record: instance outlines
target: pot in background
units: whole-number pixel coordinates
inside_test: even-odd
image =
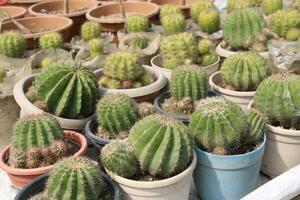
[[[27,9],[22,7],[16,6],[11,6],[7,5],[9,6],[0,6],[0,12],[6,12],[10,17],[15,19],[24,17],[27,12]],[[10,20],[9,19],[9,17],[4,17],[6,18],[1,18],[1,20],[6,21]]]

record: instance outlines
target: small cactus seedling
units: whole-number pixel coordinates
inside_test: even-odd
[[[23,36],[20,33],[16,32],[11,31],[7,32],[0,34],[0,54],[4,55],[10,58],[20,58],[24,55],[26,48],[25,44],[25,40]]]
[[[283,8],[283,0],[263,0],[262,3],[263,10],[265,14],[269,15],[274,13],[279,10]]]
[[[185,125],[180,121],[161,115],[150,115],[137,122],[130,131],[128,138],[129,145],[132,145],[135,156],[139,162],[142,171],[150,174],[153,176],[166,178],[182,172],[190,163],[193,157],[192,150],[192,144],[188,136],[188,131]]]
[[[52,33],[45,34],[40,37],[39,40],[39,44],[42,49],[47,49],[52,48],[57,49],[62,47],[63,43],[63,39],[60,33],[56,32],[52,32]]]
[[[127,31],[131,33],[136,32],[145,32],[149,29],[150,25],[150,23],[147,17],[143,15],[133,15],[128,17],[127,16],[126,23],[126,27]]]
[[[164,34],[168,35],[183,32],[185,29],[185,19],[183,15],[181,14],[172,14],[165,16],[161,19],[161,23],[164,31]]]
[[[97,114],[98,124],[107,130],[110,134],[112,138],[116,138],[119,132],[124,131],[128,131],[131,127],[138,119],[138,108],[134,100],[125,94],[106,94],[99,102],[97,106]]]
[[[125,142],[121,141],[113,141],[102,148],[101,153],[101,159],[102,163],[106,170],[108,170],[119,175],[120,176],[127,178],[133,177],[135,175],[139,172],[139,166],[134,154],[131,146]]]
[[[84,23],[81,27],[81,36],[83,39],[87,41],[95,38],[99,38],[101,35],[101,25],[95,22],[90,22],[88,21]]]
[[[199,54],[205,54],[210,52],[210,51],[213,47],[213,42],[211,40],[207,39],[201,39],[200,41],[199,39],[198,46],[198,50]]]
[[[22,150],[13,149],[10,154],[9,157],[9,164],[11,167],[18,168],[26,168],[26,152]]]
[[[283,73],[281,73],[271,76],[263,81],[259,86],[255,94],[254,100],[254,104],[255,108],[259,110],[268,120],[268,122],[274,126],[280,126],[287,129],[293,128],[300,131],[300,116],[299,112],[300,108],[300,77],[299,75]]]
[[[214,6],[211,2],[203,0],[198,0],[200,1],[196,1],[192,4],[190,12],[191,12],[191,17],[193,20],[193,21],[197,22],[198,20],[199,14],[204,10],[208,8],[214,8]]]
[[[300,39],[300,29],[298,28],[291,28],[287,33],[286,38],[287,40],[292,41],[296,41]]]
[[[218,59],[218,57],[215,53],[211,52],[204,54],[201,56],[201,62],[199,64],[202,66],[206,66],[214,64]]]
[[[224,62],[221,68],[221,73],[226,83],[233,87],[235,89],[239,91],[255,91],[258,86],[264,79],[268,77],[270,70],[265,59],[256,52],[247,52],[245,53],[241,53],[228,57]]]
[[[169,4],[167,4],[163,5],[160,9],[160,17],[161,19],[166,16],[170,14],[182,14],[181,10],[178,6]]]
[[[211,34],[219,30],[220,24],[220,17],[218,11],[214,8],[208,8],[200,12],[200,13],[198,17],[198,22],[200,27],[203,32],[207,32],[207,33]]]
[[[92,58],[94,58],[98,56],[103,54],[104,52],[104,45],[102,39],[94,38],[96,39],[91,39],[88,43],[90,54]]]
[[[130,42],[130,45],[135,49],[144,49],[148,47],[148,41],[149,41],[147,37],[141,36],[137,36],[133,38],[132,38]]]

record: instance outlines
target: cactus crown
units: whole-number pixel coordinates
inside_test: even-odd
[[[108,130],[114,139],[120,131],[128,131],[131,127],[138,119],[138,108],[134,100],[125,94],[119,94],[108,94],[104,95],[102,99],[99,102],[97,106],[97,113],[98,123],[104,128]]]
[[[190,12],[191,12],[191,17],[193,20],[193,21],[197,22],[198,20],[199,14],[204,10],[208,8],[213,8],[214,6],[211,2],[203,0],[198,0],[200,1],[196,1],[192,4]]]
[[[94,111],[96,100],[98,97],[98,90],[97,85],[96,78],[93,72],[86,68],[78,66],[72,61],[68,60],[69,61],[60,61],[52,63],[49,67],[44,69],[35,79],[35,85],[37,89],[37,94],[39,99],[43,100],[46,104],[50,112],[58,116],[70,118],[76,118],[85,117],[91,115]]]
[[[20,33],[12,31],[8,31],[10,32],[7,32],[0,34],[0,54],[2,54],[10,58],[21,58],[24,54],[26,49],[24,36],[20,34]]]
[[[24,118],[19,120],[15,126],[12,138],[12,142],[14,149],[21,150],[28,150],[34,147],[42,147],[50,145],[53,141],[58,140],[62,140],[63,136],[63,132],[57,120],[53,117],[49,115],[34,115],[32,116],[28,116]]]
[[[135,53],[123,51],[124,52],[116,52],[109,55],[106,59],[104,69],[104,74],[109,77],[121,80],[134,80],[138,78],[143,72],[144,70],[137,55]]]
[[[63,39],[60,33],[56,32],[52,32],[52,33],[45,34],[40,37],[39,40],[39,44],[42,49],[54,48],[55,49],[62,47],[63,43]]]
[[[233,87],[239,91],[255,91],[261,81],[268,77],[269,73],[269,68],[265,59],[256,52],[250,51],[252,52],[241,53],[228,57],[224,62],[221,68],[221,73],[226,83]]]
[[[207,79],[206,75],[198,66],[194,65],[186,65],[176,68],[178,69],[173,70],[171,79],[170,88],[172,96],[173,97],[177,100],[181,100],[185,97],[189,97],[193,99],[193,100],[197,100],[206,97],[208,92]]]
[[[94,58],[98,56],[98,55],[102,55],[104,52],[104,45],[102,39],[94,38],[96,39],[91,39],[88,44],[91,57]]]
[[[220,24],[220,17],[218,11],[215,9],[217,8],[208,8],[200,12],[200,13],[198,17],[198,22],[201,29],[201,30],[210,34],[211,34],[219,30]]]
[[[185,19],[183,15],[181,14],[170,14],[165,16],[161,19],[161,23],[164,31],[164,34],[168,35],[183,32],[185,29]]]
[[[98,38],[101,36],[101,25],[99,23],[87,21],[87,22],[84,23],[81,27],[81,36],[83,39],[87,41],[91,39]]]
[[[288,129],[293,128],[300,131],[300,116],[299,112],[300,108],[300,97],[299,93],[300,89],[300,77],[299,75],[283,73],[280,73],[269,77],[261,83],[257,89],[254,99],[254,103],[255,107],[267,118],[268,122],[274,126],[281,126]]]
[[[95,162],[83,157],[71,157],[62,160],[55,164],[53,169],[48,180],[45,192],[48,198],[54,198],[58,200],[80,200],[85,199],[96,200],[100,197],[104,195],[106,185],[101,178],[97,164]]]
[[[150,23],[147,17],[143,15],[132,15],[128,17],[127,16],[126,25],[127,31],[131,33],[134,32],[145,32],[149,29],[150,25]]]
[[[161,19],[166,16],[170,14],[182,14],[181,11],[181,10],[178,6],[169,4],[167,4],[163,5],[160,9],[160,17]]]
[[[243,49],[250,40],[254,39],[255,35],[259,33],[265,28],[266,24],[262,15],[257,8],[247,8],[246,9],[238,10],[232,12],[225,18],[223,29],[224,39],[230,46],[231,47],[236,50]]]
[[[167,117],[162,115],[150,115],[137,122],[130,131],[128,138],[128,142],[133,146],[133,150],[136,157],[139,162],[142,171],[157,177],[169,177],[181,172],[190,164],[192,157],[192,145],[188,135],[188,131],[182,122]]]

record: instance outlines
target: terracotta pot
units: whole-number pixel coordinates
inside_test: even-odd
[[[31,86],[34,79],[37,75],[38,74],[33,74],[22,79],[16,83],[13,92],[15,100],[20,107],[21,109],[20,115],[21,117],[27,115],[37,114],[41,114],[45,113],[44,111],[38,108],[28,100],[26,96],[24,91],[27,91],[30,86]],[[95,118],[95,114],[92,115],[86,118],[80,119],[70,119],[59,117],[54,115],[55,118],[59,121],[60,125],[63,129],[74,130],[76,130],[80,131],[84,129],[87,122]]]
[[[223,79],[221,75],[220,70],[212,75],[211,75],[209,79],[209,84],[211,88],[211,90],[219,94],[225,98],[241,107],[243,110],[247,110],[248,105],[253,98],[255,94],[255,91],[245,91],[247,92],[241,91],[235,91],[226,89],[220,86],[219,86]]]
[[[69,0],[69,9],[81,9],[86,8],[86,10],[83,10],[78,12],[66,14],[46,14],[41,12],[41,10],[52,11],[63,10],[64,5],[64,1],[60,0],[52,0],[50,1],[44,1],[36,4],[29,7],[28,12],[33,16],[47,16],[51,15],[67,17],[73,20],[73,25],[71,29],[71,35],[74,36],[79,34],[80,32],[81,25],[86,21],[86,19],[85,15],[88,9],[92,9],[98,5],[98,1],[84,0]]]
[[[150,0],[150,2],[154,3],[160,6],[160,7],[166,4],[170,4],[179,6],[181,9],[183,14],[186,18],[190,17],[190,8],[193,2],[195,2],[195,0]]]
[[[32,5],[46,0],[10,0],[9,3],[9,5],[15,6],[22,7],[26,9],[27,9]],[[26,13],[27,16],[29,16],[29,13]]]
[[[266,124],[267,131],[266,132],[267,139],[265,153],[263,159],[261,170],[263,173],[273,178],[296,166],[300,164],[300,130],[285,129],[280,127],[276,127],[269,124]],[[249,111],[252,108],[253,102],[252,100],[248,106]]]
[[[73,24],[72,20],[64,17],[54,16],[45,16],[43,17],[28,17],[20,19],[17,19],[18,22],[23,25],[30,30],[45,30],[37,33],[28,34],[24,34],[24,36],[26,40],[26,45],[27,49],[32,49],[38,45],[38,40],[35,39],[46,33],[52,32],[56,31],[62,33],[63,37],[66,42],[70,40],[70,28]],[[10,30],[19,30],[13,22],[9,21],[2,24],[2,28],[1,31],[4,32]]]
[[[87,12],[86,16],[88,20],[100,23],[102,26],[103,31],[112,32],[116,32],[119,30],[123,29],[125,24],[125,19],[121,18],[112,19],[107,17],[112,15],[116,15],[120,14],[120,8],[118,3],[111,3],[113,4],[108,4],[100,6],[96,8],[92,9]],[[159,11],[159,7],[155,4],[148,2],[124,2],[124,8],[126,13],[141,14],[146,15],[149,19],[151,21],[155,21],[157,15]]]
[[[12,145],[7,145],[0,153],[0,168],[7,173],[13,185],[18,188],[21,188],[30,182],[37,177],[41,175],[50,171],[53,167],[53,165],[38,168],[30,169],[24,169],[14,168],[7,165],[6,162],[9,156],[10,151],[12,147]],[[77,157],[84,155],[87,149],[87,142],[84,136],[79,133],[72,131],[64,131],[64,137],[70,139],[76,144],[80,146],[80,149],[72,156]]]
[[[165,87],[167,84],[167,80],[165,76],[162,73],[155,70],[152,67],[144,65],[145,70],[151,73],[155,76],[156,80],[155,82],[149,85],[143,87],[131,89],[110,89],[99,86],[99,88],[100,94],[111,93],[124,93],[133,98],[138,102],[149,101],[153,102],[155,98],[159,95],[161,91],[165,89]],[[97,78],[99,79],[103,73],[103,69],[99,69],[94,72],[95,73]]]
[[[15,6],[0,6],[0,12],[5,12],[11,17],[15,19],[17,18],[21,18],[24,17],[27,12],[27,9],[21,7]],[[5,21],[6,21],[10,18],[7,17],[5,18],[1,19]]]

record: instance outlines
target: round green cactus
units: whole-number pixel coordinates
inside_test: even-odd
[[[137,174],[139,169],[138,163],[133,152],[133,150],[131,146],[125,142],[121,141],[115,141],[110,143],[103,147],[101,151],[101,159],[102,163],[105,168],[105,169],[117,174],[122,177],[129,178]]]
[[[300,29],[298,28],[291,28],[287,33],[286,38],[287,40],[292,41],[296,41],[300,39]]]
[[[214,53],[209,52],[209,53],[204,54],[201,56],[201,60],[200,65],[202,66],[206,66],[214,64],[218,59],[218,56]]]
[[[236,105],[221,97],[213,97],[205,99],[199,101],[196,109],[192,115],[190,121],[189,128],[189,132],[197,145],[202,149],[206,150],[210,152],[214,152],[216,148],[221,148],[225,151],[231,152],[232,150],[240,145],[242,139],[247,132],[247,120],[246,116],[241,109]]]
[[[52,48],[57,49],[62,47],[63,43],[63,39],[61,34],[57,32],[53,32],[51,33],[45,34],[40,37],[39,40],[39,44],[42,49],[47,49]]]
[[[176,100],[180,100],[184,98],[185,97],[189,97],[193,99],[194,100],[198,100],[206,97],[208,93],[208,87],[206,74],[201,70],[201,68],[195,65],[184,65],[186,66],[181,66],[173,71],[172,73],[170,87],[171,94]]]
[[[192,157],[192,144],[188,136],[188,131],[185,125],[180,121],[161,115],[150,115],[137,122],[130,131],[128,138],[128,142],[133,146],[133,150],[136,157],[139,162],[142,171],[147,172],[153,176],[160,177],[169,177],[179,173],[186,169],[186,167],[190,164]]]
[[[95,38],[99,38],[101,35],[101,31],[102,29],[100,24],[99,23],[87,21],[87,22],[84,23],[81,27],[81,37],[85,40],[87,41]]]
[[[300,25],[300,15],[299,11],[295,10],[279,10],[273,14],[272,13],[270,25],[271,23],[271,29],[277,34],[281,37],[286,37],[287,32],[292,28],[298,28]]]
[[[258,86],[264,79],[268,77],[270,70],[267,63],[266,59],[265,59],[257,53],[251,51],[249,52],[241,53],[228,57],[224,62],[221,67],[221,73],[226,83],[233,87],[235,89],[239,91],[255,91]]]
[[[32,116],[24,117],[17,122],[13,131],[12,140],[12,145],[14,149],[27,151],[25,150],[35,147],[41,147],[48,146],[56,140],[63,140],[63,132],[57,120],[53,117],[49,115],[34,115]]]
[[[94,38],[96,39],[92,39],[88,42],[89,50],[91,57],[94,58],[98,56],[103,54],[104,52],[104,45],[102,39]]]
[[[181,65],[188,64],[195,64],[197,61],[198,54],[197,49],[197,43],[195,38],[193,34],[191,33],[183,32],[185,33],[181,33],[168,36],[163,38],[160,45],[160,48],[163,60],[163,67],[169,69],[174,69]]]
[[[246,141],[246,143],[251,144],[257,144],[261,142],[264,138],[265,130],[265,122],[262,117],[258,113],[253,111],[249,111],[248,113],[247,111],[247,120],[249,127],[249,132]]]
[[[116,52],[111,54],[106,58],[104,68],[104,75],[108,76],[109,77],[121,80],[134,80],[138,78],[143,72],[144,70],[137,55],[135,53],[129,52],[123,51],[125,52]]]
[[[200,13],[204,10],[208,8],[214,8],[214,6],[211,2],[203,0],[198,0],[200,1],[196,1],[192,4],[190,12],[191,16],[191,19],[192,17],[193,21],[198,22],[198,18]]]
[[[207,39],[201,39],[200,41],[199,39],[198,46],[198,52],[201,54],[205,54],[210,52],[210,51],[213,47],[213,42],[211,40]]]
[[[300,117],[299,113],[300,107],[300,77],[299,75],[283,73],[280,73],[269,77],[261,83],[257,89],[254,99],[254,107],[260,111],[263,115],[267,117],[269,123],[275,126],[280,126],[288,129],[293,128],[300,131],[300,122],[299,124]]]
[[[161,19],[161,23],[164,31],[164,34],[168,35],[183,32],[185,29],[185,19],[183,15],[181,14],[171,14],[166,16]]]
[[[235,50],[244,49],[246,45],[248,48],[252,46],[247,45],[247,42],[251,41],[253,38],[265,28],[266,24],[262,15],[257,8],[248,8],[247,9],[237,10],[230,13],[226,18],[224,22],[223,31],[223,35],[224,39],[229,45],[229,46]]]
[[[144,49],[148,47],[148,41],[149,41],[147,37],[143,36],[137,36],[133,38],[132,39],[130,42],[130,44],[133,48],[138,49]]]
[[[126,27],[127,31],[131,33],[134,32],[145,32],[149,29],[150,25],[150,23],[147,17],[143,15],[130,15],[132,16],[128,16],[126,20]]]
[[[38,97],[45,102],[50,112],[56,115],[61,117],[72,118],[80,118],[89,116],[94,112],[96,101],[98,97],[98,89],[96,77],[92,71],[84,67],[77,66],[73,61],[68,60],[66,61],[61,61],[55,62],[48,67],[43,70],[35,79],[35,84],[37,91]]]
[[[283,1],[281,0],[263,0],[262,5],[264,13],[268,15],[271,14],[272,14],[279,10],[283,8]]]
[[[181,10],[178,6],[170,4],[167,4],[163,5],[160,9],[160,17],[161,19],[166,16],[170,14],[182,14]]]
[[[105,192],[105,183],[100,175],[99,170],[97,163],[92,161],[87,158],[81,157],[69,157],[71,158],[64,159],[55,164],[47,182],[45,193],[47,197],[51,198],[55,198],[57,200],[81,200],[85,199],[94,200],[98,200]]]
[[[228,0],[227,11],[229,13],[233,11],[242,9],[252,7],[253,2],[250,0]]]
[[[0,54],[4,55],[10,58],[20,58],[24,55],[26,48],[25,44],[25,40],[23,36],[20,33],[16,32],[11,31],[7,32],[0,34]]]
[[[125,94],[105,94],[99,102],[97,106],[97,117],[99,125],[106,129],[111,134],[112,138],[116,138],[119,132],[129,130],[134,123],[138,120],[138,108],[134,100]]]
[[[199,14],[198,18],[198,22],[200,27],[203,32],[207,32],[207,33],[211,34],[219,30],[220,26],[220,19],[218,11],[214,8],[209,8],[204,10]]]

